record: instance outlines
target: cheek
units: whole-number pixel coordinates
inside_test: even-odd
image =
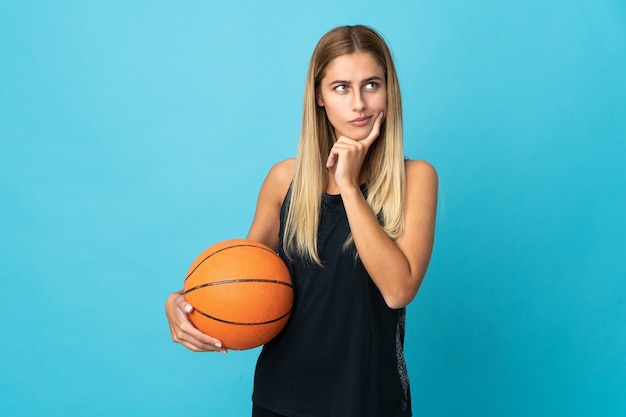
[[[331,123],[337,119],[338,119],[342,112],[342,106],[336,100],[328,99],[324,101],[324,107],[327,116]]]
[[[386,95],[381,95],[379,98],[378,96],[372,106],[373,107],[377,110],[382,111],[386,113],[387,107],[387,100]]]
[[[328,109],[327,108],[326,115],[328,120],[331,126],[335,129],[341,124],[341,122],[342,118]]]

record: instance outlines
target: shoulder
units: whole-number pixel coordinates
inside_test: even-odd
[[[295,158],[290,158],[279,162],[272,166],[268,173],[262,188],[263,191],[274,200],[281,204],[286,195],[292,180],[295,168]]]
[[[407,210],[416,209],[424,213],[432,211],[434,214],[438,193],[438,175],[434,167],[429,163],[423,160],[409,160],[405,161],[406,179]]]
[[[437,186],[438,180],[438,175],[436,170],[433,165],[424,160],[405,160],[405,169],[407,181],[407,186],[417,183],[428,184]]]
[[[434,227],[437,209],[438,191],[438,176],[434,167],[429,163],[423,160],[406,160],[406,226],[407,234],[411,234],[410,230],[414,231],[413,238],[420,236],[427,238],[431,241],[430,246],[432,249],[432,237],[434,233]]]
[[[295,168],[295,158],[290,158],[279,162],[272,166],[272,167],[268,173],[266,181],[270,182],[274,186],[281,188],[288,188],[292,180]]]
[[[265,244],[275,251],[278,251],[279,242],[280,214],[281,207],[290,185],[295,166],[295,160],[289,159],[277,163],[270,169],[262,185],[259,193],[255,215],[251,226],[248,233],[248,239],[254,240]]]

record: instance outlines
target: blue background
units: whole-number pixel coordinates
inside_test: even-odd
[[[626,168],[626,3],[620,0],[536,0],[509,2],[493,0],[351,1],[178,1],[0,1],[0,257],[1,267],[0,410],[7,416],[57,415],[248,416],[256,351],[196,355],[171,342],[163,308],[167,294],[181,287],[188,264],[207,246],[224,239],[245,236],[254,212],[258,189],[268,169],[279,160],[296,155],[305,75],[313,47],[322,34],[336,25],[364,23],[381,30],[393,49],[404,96],[407,157],[428,159],[440,173],[440,199],[435,250],[427,279],[408,311],[407,352],[416,416],[617,416],[626,414]]]

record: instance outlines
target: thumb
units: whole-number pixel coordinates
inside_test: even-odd
[[[383,118],[383,112],[380,112],[376,118],[373,125],[372,129],[370,133],[366,138],[361,141],[365,146],[369,147],[378,137],[380,133],[380,128],[382,124]]]

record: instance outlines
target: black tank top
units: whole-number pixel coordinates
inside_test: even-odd
[[[281,209],[280,231],[281,243],[280,255],[288,266],[294,285],[294,308],[290,320],[284,330],[273,340],[264,346],[257,363],[254,386],[253,402],[276,413],[290,417],[411,417],[409,384],[403,352],[405,309],[390,309],[353,250],[342,249],[350,230],[341,195],[323,195],[318,239],[319,253],[324,263],[324,267],[298,260],[290,260],[282,250],[282,240],[288,195]]]

